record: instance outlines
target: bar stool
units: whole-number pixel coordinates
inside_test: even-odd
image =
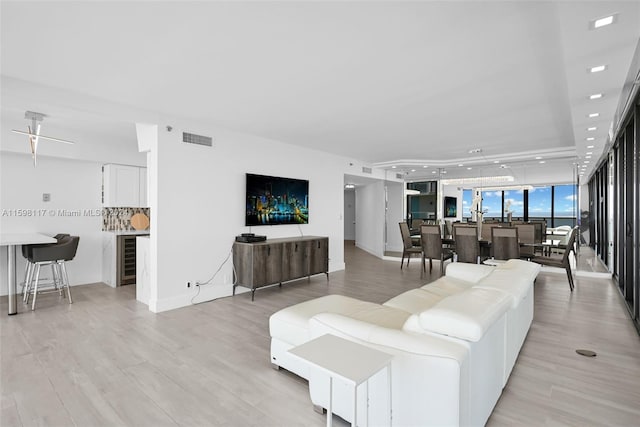
[[[66,261],[70,261],[74,258],[77,251],[79,240],[79,236],[65,236],[60,239],[59,243],[43,246],[34,246],[28,259],[33,265],[33,272],[28,278],[25,291],[24,302],[28,303],[30,295],[33,295],[32,310],[35,310],[36,301],[38,292],[40,269],[42,265],[51,265],[53,273],[53,282],[45,285],[53,285],[53,291],[58,291],[62,297],[65,288],[70,305],[72,302],[68,277],[65,264]]]
[[[44,244],[24,245],[23,244],[21,248],[23,257],[26,259],[25,273],[25,277],[22,286],[21,293],[23,297],[23,301],[25,304],[27,299],[25,290],[26,290],[28,284],[32,278],[33,270],[35,266],[31,261],[33,248],[38,247],[42,247],[54,245],[60,243],[61,239],[70,235],[62,232],[54,236],[52,236],[58,241],[54,244]],[[52,264],[52,273],[54,282],[55,284],[56,272]]]

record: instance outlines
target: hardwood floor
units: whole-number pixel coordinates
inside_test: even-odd
[[[270,369],[268,319],[273,312],[296,303],[333,292],[379,303],[402,292],[438,278],[439,268],[422,280],[417,259],[401,271],[397,262],[380,260],[350,245],[345,245],[346,271],[332,273],[328,283],[324,275],[257,291],[254,303],[249,293],[159,314],[149,313],[147,307],[135,301],[135,289],[131,286],[114,289],[100,283],[72,288],[74,304],[59,301],[56,295],[39,296],[37,311],[31,312],[20,303],[18,316],[6,316],[6,297],[2,297],[0,323],[0,384],[1,389],[0,426],[42,425],[53,426],[154,426],[173,425],[196,426],[323,426],[326,418],[312,410],[306,381],[290,373]],[[640,416],[640,340],[611,281],[576,277],[576,290],[570,294],[565,275],[541,273],[535,285],[535,319],[508,384],[489,421],[489,425],[639,425]],[[579,347],[597,351],[597,358],[585,358],[574,353]],[[336,425],[347,425],[335,416]]]

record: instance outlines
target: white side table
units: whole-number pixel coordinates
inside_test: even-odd
[[[357,426],[357,387],[366,381],[367,401],[368,399],[368,380],[375,374],[386,368],[389,388],[388,394],[389,412],[389,423],[391,427],[391,361],[393,356],[378,350],[333,335],[327,334],[289,350],[291,354],[304,360],[325,373],[329,376],[329,401],[327,411],[327,427],[332,426],[332,387],[334,378],[353,384],[353,394],[354,398],[352,426]],[[368,411],[367,413],[367,425],[368,423]]]

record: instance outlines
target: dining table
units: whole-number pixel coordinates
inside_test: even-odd
[[[0,246],[7,246],[6,269],[7,269],[8,305],[8,315],[13,315],[17,314],[17,299],[16,256],[17,247],[29,244],[43,244],[56,243],[56,239],[50,236],[41,233],[33,232],[27,233],[0,233]]]

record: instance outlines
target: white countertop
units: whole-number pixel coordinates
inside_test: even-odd
[[[37,244],[56,243],[56,239],[52,237],[39,233],[32,232],[30,233],[0,233],[0,245],[4,246],[8,246],[28,244]]]

